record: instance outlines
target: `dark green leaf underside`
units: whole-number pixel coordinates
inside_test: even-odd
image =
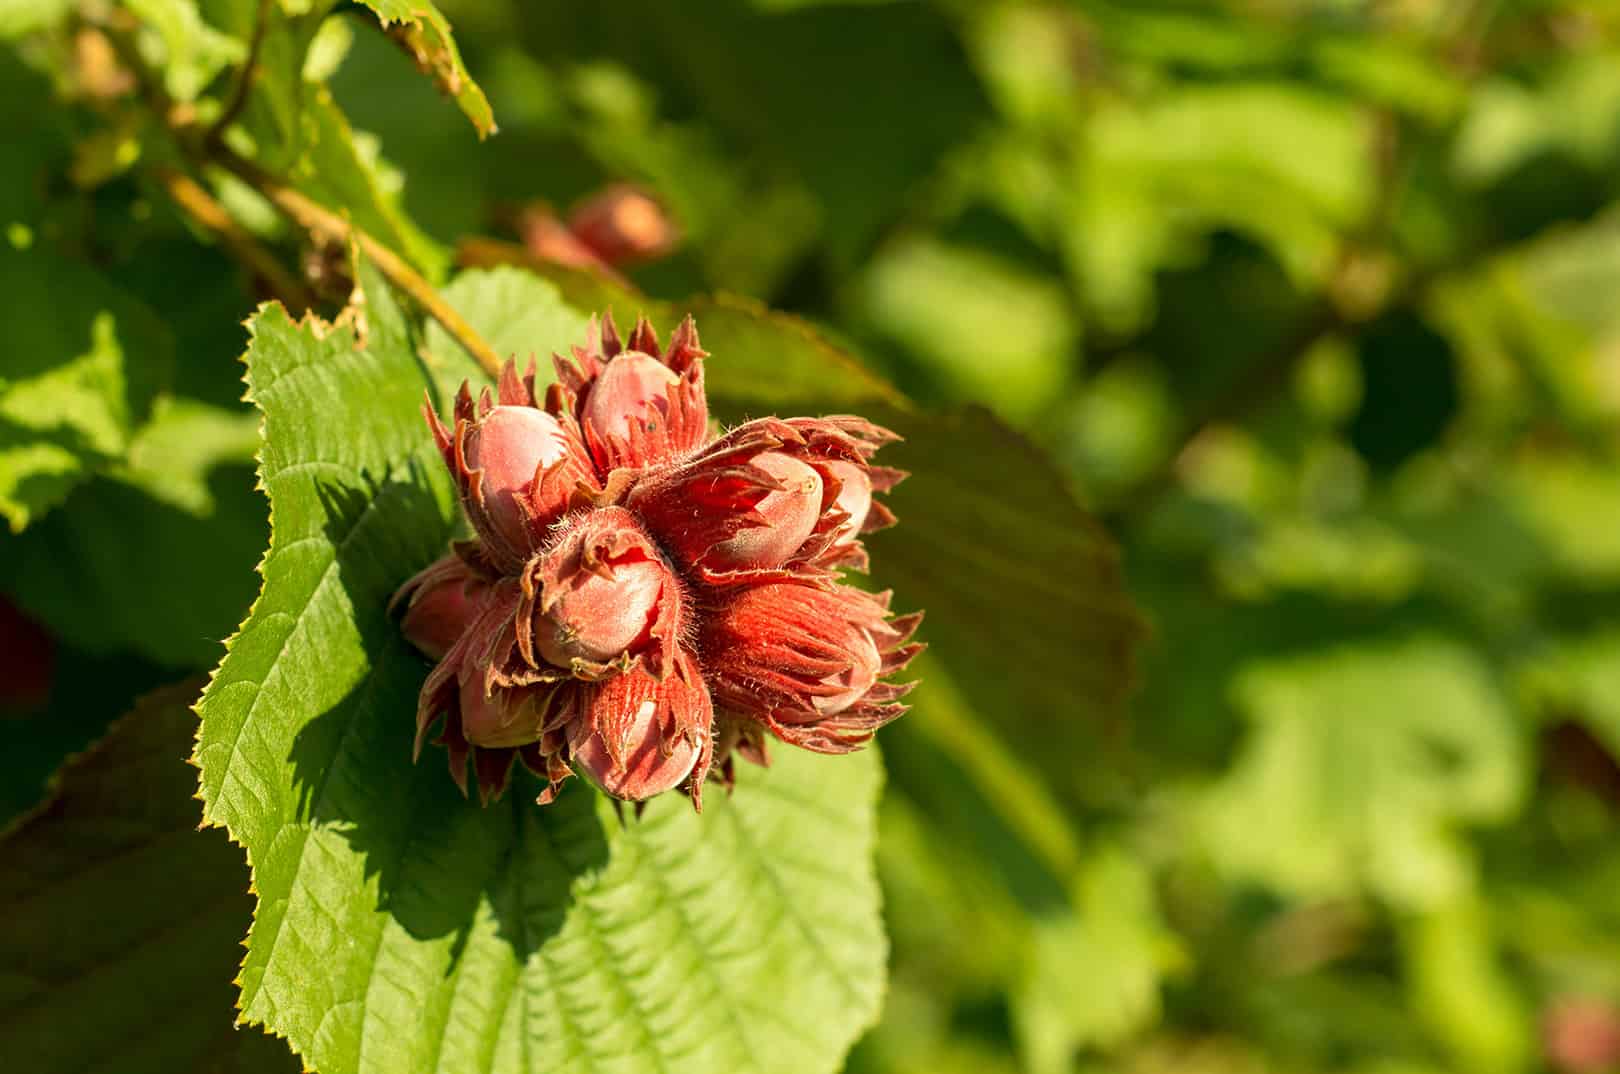
[[[235,1029],[231,978],[240,955],[239,938],[252,910],[247,869],[221,833],[196,830],[195,774],[182,758],[196,723],[190,707],[198,688],[186,684],[154,693],[58,775],[55,797],[0,838],[0,1049],[7,1069],[39,1074],[289,1074],[299,1068],[284,1046],[255,1029]]]

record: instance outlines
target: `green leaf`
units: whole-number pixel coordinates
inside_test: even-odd
[[[0,583],[26,608],[64,638],[100,654],[132,650],[168,667],[204,668],[217,659],[220,641],[239,623],[256,590],[251,568],[263,545],[266,515],[249,466],[258,443],[256,419],[250,413],[210,406],[188,398],[164,396],[131,444],[126,458],[77,488],[60,507],[15,540],[15,553],[0,561]]]
[[[1234,694],[1254,726],[1232,771],[1200,801],[1198,813],[1212,856],[1231,873],[1303,897],[1341,896],[1367,890],[1405,906],[1432,907],[1471,890],[1473,866],[1458,838],[1462,824],[1503,822],[1516,812],[1526,788],[1526,753],[1511,714],[1482,662],[1473,651],[1440,636],[1416,636],[1396,641],[1366,641],[1258,663],[1239,676]]]
[[[1364,115],[1343,100],[1295,84],[1255,82],[1186,85],[1139,100],[1106,103],[1086,122],[1086,150],[1067,182],[1071,203],[1062,220],[1067,259],[1082,284],[1087,303],[1109,327],[1119,331],[1143,327],[1150,317],[1154,270],[1184,261],[1190,245],[1212,230],[1232,229],[1267,247],[1301,288],[1317,284],[1326,276],[1341,233],[1358,224],[1371,198],[1370,129]]]
[[[429,75],[443,92],[454,99],[482,138],[497,132],[492,111],[483,91],[472,79],[463,62],[447,19],[430,0],[360,0],[376,14],[384,30],[402,46],[425,74]]]
[[[1611,466],[1602,465],[1572,453],[1551,451],[1528,454],[1506,470],[1503,484],[1510,506],[1538,541],[1546,560],[1544,570],[1578,584],[1607,587],[1620,580],[1620,533],[1604,525],[1594,525],[1592,520],[1612,517],[1620,505],[1620,478]]]
[[[306,80],[306,74],[319,71],[320,63],[309,65],[310,54],[331,4],[323,3],[311,10],[292,15],[273,3],[262,39],[255,79],[240,120],[244,136],[234,143],[239,152],[250,153],[262,167],[287,179],[301,191],[339,213],[411,261],[431,279],[442,278],[448,266],[446,252],[421,231],[400,206],[404,177],[383,158],[377,138],[354,129],[325,84]],[[227,183],[226,194],[234,202],[258,200],[242,187]],[[239,32],[251,33],[251,22]]]
[[[1463,181],[1479,185],[1492,182],[1541,153],[1562,152],[1597,167],[1606,167],[1614,155],[1613,125],[1620,114],[1620,80],[1615,69],[1612,50],[1599,50],[1589,53],[1578,53],[1549,65],[1531,85],[1500,72],[1472,95],[1452,150],[1452,165]]]
[[[917,715],[895,726],[885,740],[893,789],[886,801],[879,861],[886,888],[892,892],[895,978],[924,981],[935,999],[964,998],[990,984],[1008,991],[1015,1039],[1029,1070],[1068,1071],[1080,1046],[1116,1044],[1157,1019],[1161,976],[1183,958],[1163,924],[1147,870],[1104,839],[1084,847],[1075,825],[1034,766],[1020,762],[980,716],[966,706],[950,675],[930,652],[914,665],[922,684],[913,696]],[[900,804],[914,798],[913,812]]]
[[[398,204],[403,179],[383,161],[376,141],[353,129],[325,86],[307,86],[303,110],[304,153],[292,173],[299,188],[326,205],[348,213],[355,224],[411,260],[432,280],[443,275],[449,262],[443,250],[415,226]]]
[[[1609,621],[1578,635],[1557,637],[1535,654],[1520,674],[1525,692],[1548,718],[1575,715],[1615,754],[1620,755],[1620,623]]]
[[[1072,320],[1068,295],[1060,283],[989,252],[925,239],[892,244],[873,260],[864,277],[860,302],[864,317],[878,331],[904,345],[933,366],[952,389],[952,397],[983,399],[1001,413],[1026,420],[1052,401],[1065,382],[1079,341],[1078,327]]]
[[[1014,998],[1015,1028],[1030,1071],[1063,1072],[1071,1070],[1074,1054],[1083,1044],[1114,1045],[1158,1018],[1160,975],[1173,948],[1160,917],[1149,871],[1118,848],[1102,848],[1077,876],[1072,897],[1077,912],[1041,914],[1034,921],[1030,956]]]
[[[334,3],[330,0],[322,0],[308,10],[294,11],[291,3],[271,3],[265,11],[267,21],[262,31],[255,27],[262,8],[255,2],[239,2],[232,7],[222,6],[222,14],[232,15],[230,29],[244,41],[257,33],[261,38],[256,60],[257,75],[249,90],[239,121],[250,138],[236,143],[238,150],[251,149],[259,163],[276,174],[287,174],[302,152],[306,138],[302,116],[308,96],[317,83],[307,82],[304,76],[311,47]]]
[[[1485,907],[1475,900],[1463,900],[1414,917],[1403,929],[1402,953],[1409,966],[1414,1008],[1434,1034],[1453,1055],[1458,1068],[1482,1073],[1524,1071],[1532,1060],[1534,1032],[1527,1004],[1517,995],[1501,961]]]
[[[189,101],[195,99],[224,67],[245,57],[247,50],[244,43],[205,22],[195,0],[125,0],[127,6],[149,32],[145,39],[154,42],[154,66],[161,71],[166,91],[178,100]]]
[[[274,519],[263,592],[205,694],[197,754],[207,821],[224,825],[248,851],[259,899],[241,977],[243,1015],[274,1029],[323,1074],[480,1069],[558,1072],[596,1070],[830,1072],[878,1010],[885,954],[871,859],[879,765],[871,752],[840,760],[784,755],[767,771],[747,773],[734,799],[714,795],[700,818],[673,795],[654,803],[641,822],[620,826],[595,792],[576,784],[544,810],[531,801],[538,786],[525,779],[501,804],[482,810],[459,797],[435,750],[410,763],[414,697],[426,667],[402,642],[385,609],[392,588],[442,550],[455,517],[450,490],[418,412],[426,376],[388,290],[365,268],[364,346],[351,316],[336,324],[294,323],[275,305],[254,318],[248,359],[251,396],[266,416],[261,471]],[[530,344],[543,353],[571,340],[541,337]]]
[[[222,834],[197,830],[194,773],[182,758],[196,721],[188,707],[198,692],[194,684],[167,688],[149,696],[87,752],[71,761],[58,776],[54,798],[0,837],[0,967],[0,1052],[12,1068],[36,1074],[205,1074],[287,1074],[299,1068],[283,1045],[255,1030],[234,1028],[231,977],[238,960],[240,931],[251,910],[247,870]]]
[[[218,502],[208,485],[209,474],[218,466],[252,461],[258,445],[258,421],[252,413],[208,405],[186,397],[165,396],[157,400],[151,420],[136,435],[125,462],[115,473],[160,501],[192,514],[204,516],[212,513]]]
[[[100,278],[93,270],[43,250],[20,251],[0,245],[0,290],[9,327],[8,341],[0,360],[0,511],[14,532],[63,499],[73,487],[98,468],[122,456],[151,405],[156,390],[169,376],[171,340],[154,313]]]
[[[566,303],[555,285],[514,268],[505,266],[489,270],[476,269],[463,272],[441,292],[443,298],[466,319],[502,359],[513,358],[521,371],[532,358],[539,383],[550,383],[553,377],[551,351],[567,354],[567,343],[584,341],[589,317]],[[483,376],[469,354],[436,322],[430,322],[426,328],[424,358],[442,395],[448,399],[465,379],[478,384]]]
[[[73,0],[0,0],[0,40],[22,37],[26,34],[49,27],[65,17],[74,6]]]

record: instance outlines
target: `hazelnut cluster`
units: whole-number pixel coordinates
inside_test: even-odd
[[[891,616],[888,594],[874,595],[844,583],[843,571],[867,567],[861,535],[895,521],[875,498],[905,476],[870,461],[893,434],[859,417],[755,419],[717,436],[709,424],[698,331],[688,317],[664,349],[644,318],[624,342],[607,314],[568,359],[555,356],[556,381],[537,393],[533,367],[522,377],[509,362],[496,387],[475,397],[464,383],[448,427],[428,405],[427,420],[476,535],[405,583],[395,598],[406,637],[437,664],[422,687],[417,714],[417,753],[436,724],[457,783],[466,791],[469,759],[484,802],[503,792],[516,759],[548,781],[541,804],[575,771],[615,798],[635,802],[681,787],[698,807],[710,772],[730,788],[735,755],[764,764],[766,735],[820,753],[848,753],[901,713],[908,685],[886,681],[921,649],[911,639],[921,615]]]

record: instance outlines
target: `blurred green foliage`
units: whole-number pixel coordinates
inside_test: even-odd
[[[857,1074],[1000,1072],[1479,1074],[1579,1069],[1556,1044],[1560,1003],[1596,999],[1620,1021],[1620,125],[1620,9],[1583,0],[923,1],[918,2],[462,0],[440,4],[488,106],[452,79],[458,111],[361,6],[277,2],[242,125],[256,153],[441,281],[463,236],[505,236],[526,205],[566,206],[608,182],[631,179],[663,201],[682,236],[675,253],[629,273],[656,300],[735,291],[812,319],[925,403],[980,402],[1041,444],[1106,523],[1154,629],[1125,720],[1101,729],[1041,700],[1038,681],[1003,690],[1000,706],[928,663],[915,714],[884,735],[888,785],[878,855],[893,947],[886,1014],[848,1061]],[[144,164],[161,151],[88,80],[115,78],[68,4],[0,3],[0,111],[17,169],[0,169],[0,302],[13,333],[0,372],[0,512],[21,535],[0,537],[0,587],[61,640],[63,664],[121,671],[68,689],[27,719],[49,728],[0,761],[33,788],[46,753],[78,747],[94,731],[52,717],[69,693],[110,718],[166,669],[206,668],[248,604],[266,525],[250,472],[252,417],[236,402],[241,320],[267,286],[167,201]],[[257,0],[131,4],[170,98],[217,108],[252,36]],[[316,291],[344,285],[330,252],[291,233],[256,193],[221,172],[211,190],[258,240],[297,258]],[[984,666],[1030,676],[1088,638],[1083,607],[1065,630],[1032,613],[1032,637],[977,637]],[[9,257],[43,243],[75,281],[11,270]],[[491,107],[500,133],[481,143],[476,125]],[[928,450],[974,452],[970,434]]]

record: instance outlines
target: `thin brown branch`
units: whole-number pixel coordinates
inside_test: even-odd
[[[248,53],[230,100],[223,111],[210,127],[205,138],[208,143],[218,142],[229,127],[238,117],[246,105],[254,81],[258,76],[258,62],[270,18],[271,0],[259,0],[253,31],[250,41]]]
[[[351,238],[391,283],[405,293],[427,314],[439,323],[475,360],[489,376],[498,378],[502,363],[495,351],[437,292],[414,268],[384,244],[343,217],[282,182],[222,145],[209,146],[208,155],[212,160],[249,184],[290,220],[315,236],[343,240]]]
[[[220,140],[198,135],[193,112],[174,107],[154,73],[147,68],[130,38],[134,26],[128,21],[110,20],[106,29],[122,60],[130,67],[156,112],[164,121],[182,152],[196,165],[216,164],[249,184],[287,218],[314,236],[354,241],[392,284],[408,295],[424,313],[436,320],[474,359],[491,378],[499,377],[502,362],[486,341],[454,310],[416,270],[387,246],[339,214],[322,205],[235,153]]]
[[[315,300],[311,291],[301,280],[239,224],[209,192],[187,174],[171,167],[159,165],[151,170],[154,177],[177,207],[206,230],[216,235],[238,260],[244,264],[270,288],[271,293],[295,311],[313,308]]]
[[[490,377],[501,376],[501,359],[476,331],[405,259],[339,215],[233,151],[221,139],[200,136],[189,114],[177,111],[129,38],[130,26],[109,24],[109,36],[123,61],[130,67],[181,150],[197,165],[217,164],[261,193],[283,216],[316,237],[346,240],[351,237],[387,280],[408,295],[424,313],[438,322]]]

